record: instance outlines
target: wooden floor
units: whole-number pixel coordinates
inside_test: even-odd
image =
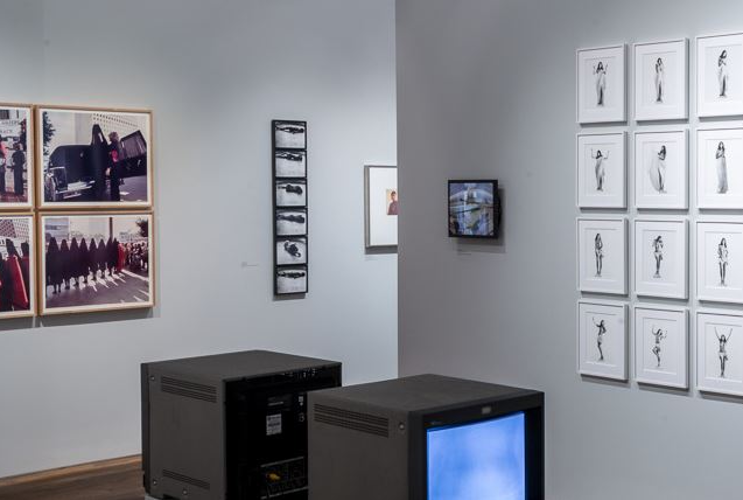
[[[139,456],[134,456],[102,462],[47,471],[29,475],[0,479],[0,500],[144,500],[144,491],[142,487],[141,462]]]

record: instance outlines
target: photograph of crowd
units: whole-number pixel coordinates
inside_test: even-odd
[[[41,271],[45,286],[41,296],[42,314],[50,314],[150,307],[154,306],[151,235],[152,214],[139,214],[72,215],[58,216],[46,215],[41,218],[44,246],[44,257],[41,261]]]
[[[151,115],[147,112],[121,112],[48,108],[39,108],[37,118],[39,122],[37,143],[42,160],[42,170],[39,181],[43,187],[42,208],[61,207],[148,207],[151,203]]]
[[[29,166],[33,164],[32,151],[29,147],[29,139],[28,130],[30,130],[31,112],[29,107],[0,106],[0,208],[29,208],[32,202],[28,194],[33,192],[30,186],[33,176],[29,176]]]
[[[34,247],[33,240],[33,217],[29,216],[0,217],[0,319],[29,316],[34,314],[34,271],[32,251]]]

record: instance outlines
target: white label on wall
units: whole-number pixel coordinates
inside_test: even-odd
[[[267,415],[266,420],[266,435],[268,436],[277,435],[282,433],[282,414],[276,414],[274,415]]]

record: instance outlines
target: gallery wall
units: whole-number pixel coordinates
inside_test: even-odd
[[[4,48],[0,101],[147,108],[154,111],[154,162],[157,252],[157,308],[147,312],[58,317],[2,322],[0,332],[0,477],[140,452],[139,363],[146,361],[261,347],[343,361],[345,381],[360,382],[392,377],[397,371],[397,257],[393,254],[364,253],[363,164],[393,164],[396,158],[394,8],[393,0],[244,1],[240,0],[130,0],[126,2],[104,0],[0,1],[0,44]],[[309,121],[312,253],[311,293],[301,300],[274,300],[272,279],[271,152],[270,120],[278,118]]]
[[[700,3],[692,1],[526,0],[515,2],[500,0],[399,0],[397,7],[398,132],[401,192],[405,192],[400,221],[400,373],[406,375],[430,371],[545,390],[547,410],[547,498],[551,500],[617,500],[655,498],[692,499],[738,497],[743,453],[743,403],[739,400],[703,396],[697,391],[671,391],[581,378],[577,373],[576,314],[577,291],[576,246],[576,102],[575,50],[579,48],[690,37],[691,75],[695,72],[694,36],[743,31],[743,4],[730,0]],[[445,186],[448,178],[497,178],[501,184],[504,208],[502,238],[492,245],[447,239]],[[625,127],[597,127],[591,130],[637,130],[633,120]],[[690,127],[696,128],[693,84]],[[677,301],[646,300],[650,303],[681,304]],[[696,300],[681,303],[696,307]],[[687,213],[696,218],[696,208]]]

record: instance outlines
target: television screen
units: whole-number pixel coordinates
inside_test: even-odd
[[[428,500],[526,500],[525,414],[521,412],[505,417],[464,425],[434,428],[427,431],[427,478]]]
[[[498,181],[449,181],[449,237],[495,238],[497,233],[498,216],[497,197]]]

